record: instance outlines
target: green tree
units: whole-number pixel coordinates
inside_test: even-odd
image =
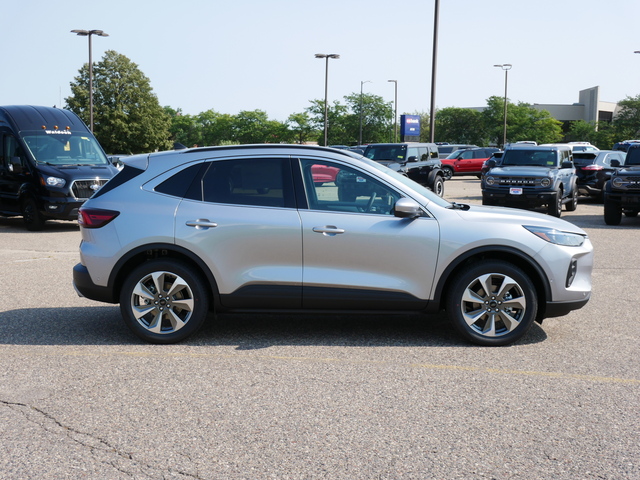
[[[125,56],[109,49],[105,54],[102,60],[93,67],[94,103],[94,133],[105,150],[110,153],[138,153],[171,148],[170,133],[171,120],[169,115],[159,104],[157,97],[153,92],[148,78],[139,70],[138,66]],[[78,114],[87,124],[89,123],[88,64],[84,64],[71,84],[72,95],[65,99],[67,108]]]
[[[328,145],[350,144],[353,143],[355,138],[347,132],[345,125],[344,118],[348,113],[348,107],[342,104],[338,101],[334,101],[333,105],[329,104],[327,107],[327,129]],[[324,125],[325,105],[323,100],[311,100],[311,107],[307,107],[306,111],[310,116],[313,125],[319,131],[317,141],[319,145],[324,145]]]
[[[164,107],[165,112],[168,114],[171,120],[170,131],[172,140],[188,147],[195,145],[202,145],[202,129],[196,117],[189,115],[183,115],[180,109],[175,110],[170,107]]]
[[[438,109],[435,119],[435,141],[442,142],[477,145],[482,146],[488,145],[489,140],[489,136],[486,130],[482,115],[479,111],[465,108],[452,108]]]
[[[525,103],[520,102],[517,105],[507,102],[507,143],[523,140],[531,140],[541,143],[554,143],[562,140],[562,133],[561,122],[553,118],[547,110],[538,110]],[[504,98],[493,96],[487,100],[488,107],[482,113],[483,122],[488,133],[489,142],[498,145],[502,145],[503,141],[504,117]]]
[[[290,115],[287,120],[288,129],[289,129],[296,143],[303,144],[313,138],[316,138],[318,134],[317,130],[314,126],[311,118],[308,112],[303,112],[301,113],[295,113]]]
[[[393,127],[393,111],[392,102],[385,102],[381,96],[364,93],[353,93],[344,97],[349,112],[342,120],[344,124],[344,130],[349,140],[343,143],[350,144],[355,144],[359,143],[360,135],[360,122],[362,118],[362,143],[376,143],[388,141],[390,133]]]
[[[616,131],[616,135],[619,140],[635,139],[640,138],[640,95],[635,97],[628,97],[618,103],[620,110],[613,120],[613,125]]]

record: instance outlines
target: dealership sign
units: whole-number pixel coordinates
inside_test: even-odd
[[[401,115],[401,136],[420,136],[420,115]]]

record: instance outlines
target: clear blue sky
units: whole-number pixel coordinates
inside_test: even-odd
[[[192,115],[210,109],[234,115],[243,110],[264,110],[272,120],[286,120],[289,114],[304,111],[311,99],[324,99],[325,61],[314,58],[314,53],[338,53],[342,58],[329,61],[329,100],[343,100],[344,96],[359,91],[364,80],[364,91],[393,101],[395,85],[387,80],[398,80],[398,113],[429,112],[430,103],[434,0],[399,1],[395,0],[126,0],[21,0],[0,0],[2,21],[0,32],[4,63],[0,77],[0,104],[61,105],[70,93],[69,85],[88,58],[88,39],[69,32],[74,29],[102,29],[109,37],[93,37],[93,60],[98,62],[106,50],[114,50],[132,60],[150,80],[159,102]],[[440,0],[436,108],[484,106],[488,97],[504,95],[504,73],[493,64],[511,63],[508,97],[513,102],[570,104],[578,101],[579,90],[600,85],[601,100],[615,102],[640,93],[640,43],[636,19],[640,18],[640,0]]]

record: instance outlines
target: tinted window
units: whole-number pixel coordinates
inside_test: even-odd
[[[276,158],[257,158],[255,159],[241,159],[218,161],[211,162],[199,185],[204,201],[208,202],[240,205],[278,207],[295,207],[291,174],[288,160]]]
[[[188,167],[182,170],[163,182],[155,188],[155,191],[169,195],[180,197],[186,197],[198,200],[202,200],[202,197],[197,188],[192,195],[187,195],[189,188],[197,177],[199,177],[200,171],[204,168],[202,163]]]

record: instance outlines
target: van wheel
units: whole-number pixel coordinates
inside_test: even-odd
[[[120,307],[123,318],[128,327],[140,338],[150,343],[163,344],[176,343],[195,333],[204,323],[208,314],[209,300],[205,286],[206,282],[190,267],[178,261],[168,259],[149,261],[134,269],[125,279],[120,295]]]
[[[452,281],[446,301],[446,312],[453,325],[463,337],[478,345],[491,346],[507,345],[519,339],[527,333],[536,317],[538,308],[538,295],[533,283],[524,271],[509,262],[498,260],[484,260],[476,263],[462,270]]]
[[[35,198],[29,197],[22,201],[21,208],[21,212],[25,226],[30,231],[38,231],[42,230],[44,226],[45,220],[44,216],[39,212]]]

